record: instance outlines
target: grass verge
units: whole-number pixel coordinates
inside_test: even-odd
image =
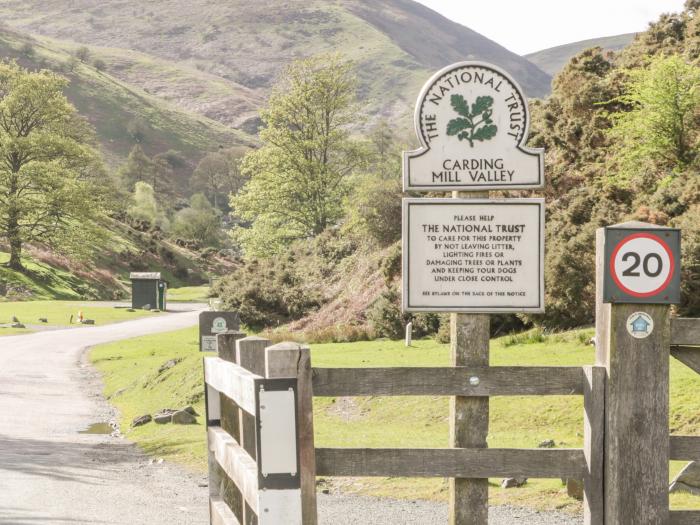
[[[92,360],[105,377],[105,393],[120,411],[124,432],[149,453],[177,461],[202,471],[206,469],[204,424],[200,416],[198,425],[187,427],[148,425],[131,430],[127,427],[134,417],[163,408],[192,404],[203,415],[201,355],[197,350],[197,333],[195,328],[158,336],[152,336],[96,347],[92,353]],[[443,397],[375,397],[371,398],[316,398],[314,410],[316,446],[337,447],[448,447],[448,399]],[[579,396],[552,396],[548,397],[497,397],[492,399],[489,445],[493,447],[531,448],[548,439],[553,439],[558,447],[581,447],[583,439],[582,400]],[[312,345],[312,362],[317,367],[428,366],[446,366],[449,362],[449,348],[430,340],[419,340],[409,349],[402,342],[388,341]],[[590,329],[552,335],[533,334],[516,338],[508,336],[493,340],[491,347],[491,364],[495,366],[535,365],[544,366],[575,366],[593,363],[593,348],[585,344],[592,334]],[[399,498],[447,500],[447,482],[442,479],[359,478],[328,480],[333,490]],[[700,377],[674,360],[671,366],[671,428],[674,433],[700,435],[700,395]],[[568,497],[560,480],[531,480],[520,489],[500,489],[498,479],[492,479],[490,493],[491,503],[523,505],[543,509],[558,509],[573,512],[581,510],[580,503]],[[673,508],[700,509],[700,497],[674,494],[671,498]],[[159,373],[160,367],[170,359],[180,360],[174,367]],[[684,463],[672,462],[672,475],[676,474]]]

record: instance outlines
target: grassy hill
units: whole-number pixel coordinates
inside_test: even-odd
[[[95,54],[105,60],[111,75],[186,110],[195,112],[246,132],[255,131],[255,111],[266,97],[280,70],[294,58],[325,52],[339,51],[357,61],[362,93],[368,115],[382,115],[393,120],[400,119],[404,127],[409,127],[414,102],[420,86],[435,70],[457,60],[479,59],[495,63],[512,72],[531,97],[542,97],[549,92],[551,78],[530,62],[469,29],[453,22],[411,0],[289,0],[281,2],[275,0],[214,2],[210,0],[159,0],[145,4],[136,0],[105,2],[97,0],[5,0],[0,3],[0,18],[7,24],[24,32],[51,37],[54,47],[67,49],[80,43],[91,46]]]
[[[137,141],[133,130],[136,125],[142,136],[138,138],[144,150],[150,155],[171,150],[179,151],[186,160],[185,164],[175,170],[173,185],[177,188],[184,184],[196,163],[208,151],[215,150],[218,146],[249,145],[253,143],[251,137],[204,116],[178,107],[135,86],[107,72],[101,72],[86,63],[69,66],[71,48],[46,39],[30,37],[0,26],[0,58],[14,59],[26,67],[51,69],[61,73],[70,80],[66,95],[82,115],[88,119],[96,131],[99,144],[108,163],[114,167],[123,161]],[[133,63],[145,63],[145,58],[134,55]]]
[[[606,50],[614,51],[618,51],[624,48],[634,40],[636,33],[630,33],[615,36],[591,39],[563,45],[538,51],[524,56],[528,60],[550,75],[555,77],[568,62],[573,57],[586,49],[596,47],[600,47]]]

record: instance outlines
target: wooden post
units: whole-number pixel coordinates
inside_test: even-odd
[[[245,499],[234,483],[223,473],[215,459],[210,459],[210,484],[212,470],[219,471],[219,482],[220,487],[218,495],[230,508],[242,525],[249,525],[250,523],[245,521],[246,513]],[[234,402],[224,395],[219,393],[218,405],[220,409],[220,427],[234,438],[237,442],[241,443],[242,435],[239,415],[239,409]],[[237,331],[230,331],[217,335],[217,343],[218,355],[222,360],[236,363],[236,342],[246,337],[245,333]]]
[[[604,481],[603,472],[604,466],[605,386],[605,368],[600,366],[586,366],[584,370],[584,453],[586,461],[586,474],[584,478],[584,525],[604,525]]]
[[[605,524],[666,525],[669,520],[668,474],[669,470],[669,355],[670,335],[669,306],[654,304],[602,304],[602,289],[606,262],[604,257],[605,229],[599,229],[597,233],[597,314],[596,325],[597,361],[607,369],[605,412],[605,464],[604,475],[605,497]],[[626,326],[629,316],[638,310],[647,313],[653,320],[653,330],[647,338],[637,339],[629,334]]]
[[[490,316],[486,314],[451,314],[451,360],[453,366],[473,366],[484,367],[489,365]],[[489,424],[489,397],[468,397],[456,396],[451,399],[450,410],[450,443],[453,448],[486,448]],[[449,521],[450,525],[486,525],[488,521],[488,479],[455,478],[450,480],[450,490]],[[454,191],[453,198],[489,198],[489,192],[460,192]]]
[[[297,378],[299,451],[303,525],[317,525],[316,488],[316,468],[313,423],[313,398],[310,350],[308,346],[289,342],[285,342],[266,348],[266,378]]]

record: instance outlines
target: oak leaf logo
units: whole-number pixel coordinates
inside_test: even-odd
[[[450,137],[456,135],[460,141],[467,140],[472,148],[475,141],[486,141],[491,139],[496,136],[498,129],[492,120],[493,110],[492,108],[494,100],[491,96],[483,96],[477,97],[475,103],[470,106],[463,96],[458,94],[451,95],[451,104],[456,113],[462,116],[449,121],[447,128],[447,133]]]

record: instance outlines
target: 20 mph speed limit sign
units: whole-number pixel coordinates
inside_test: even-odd
[[[605,228],[605,267],[604,302],[619,303],[675,304],[680,302],[680,230],[666,228],[627,228],[623,226]]]

